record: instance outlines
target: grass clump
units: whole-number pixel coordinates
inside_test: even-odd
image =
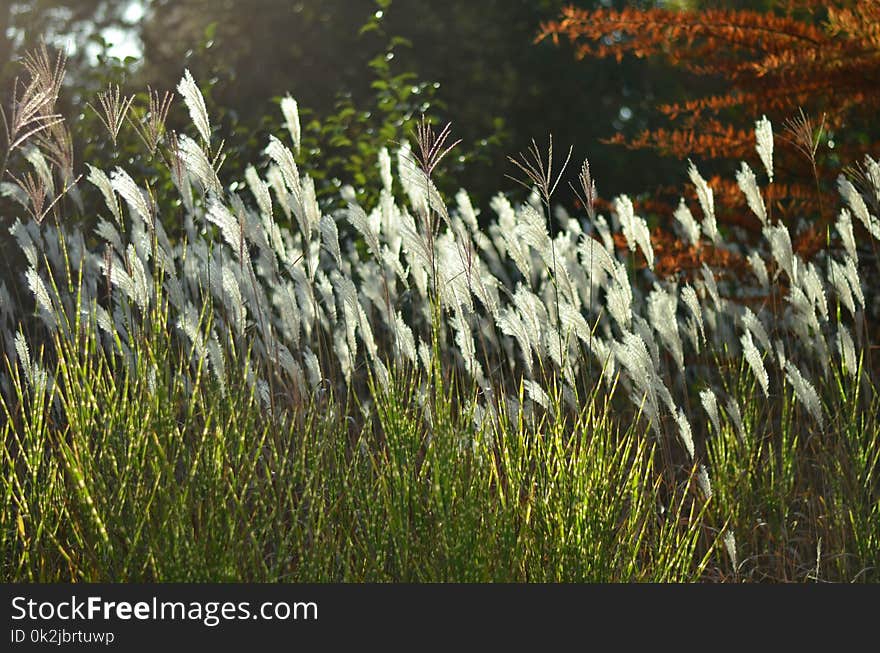
[[[76,323],[71,342],[56,341],[57,360],[52,374],[32,386],[13,367],[14,403],[4,401],[3,505],[0,542],[6,578],[41,582],[56,581],[535,581],[688,580],[698,578],[708,559],[701,549],[703,503],[688,482],[667,497],[654,472],[654,446],[633,427],[621,433],[606,411],[586,411],[571,420],[547,414],[531,425],[522,418],[475,424],[472,404],[461,405],[451,390],[422,401],[411,393],[414,372],[394,375],[387,389],[373,388],[369,406],[354,407],[361,417],[344,416],[335,400],[327,396],[279,419],[270,418],[243,378],[229,377],[225,391],[201,368],[192,373],[155,364],[173,354],[167,324],[161,324],[133,355],[139,363],[131,369],[96,348],[97,337]]]
[[[463,190],[449,206],[430,178],[450,136],[422,124],[417,157],[406,143],[397,152],[397,182],[387,149],[378,158],[382,187],[376,207],[361,207],[349,187],[340,190],[341,209],[325,212],[291,150],[275,136],[242,182],[225,185],[219,177],[223,143],[215,143],[197,83],[187,74],[180,88],[200,140],[155,129],[156,175],[141,185],[123,169],[89,171],[86,185],[35,150],[16,144],[34,171],[26,188],[4,181],[4,192],[19,203],[10,232],[21,254],[7,260],[11,272],[0,287],[0,343],[5,354],[0,393],[3,413],[0,541],[5,579],[42,581],[516,581],[877,580],[880,558],[880,433],[871,352],[869,300],[859,274],[871,241],[854,237],[852,214],[871,236],[876,220],[859,189],[842,179],[839,239],[809,261],[792,248],[791,226],[772,221],[753,174],[739,180],[763,237],[746,251],[715,219],[712,187],[690,166],[704,216],[700,224],[686,207],[676,215],[693,247],[708,252],[737,251],[752,271],[738,276],[706,263],[678,277],[661,275],[647,223],[626,195],[614,200],[609,218],[598,213],[590,165],[580,168],[585,217],[553,210],[550,200],[564,173],[535,150],[523,169],[539,188],[521,204],[500,193],[491,204],[496,217],[479,216]],[[85,215],[89,191],[102,201],[109,218]],[[33,89],[56,84],[35,67]],[[760,149],[773,148],[762,121]],[[31,122],[42,131],[55,124],[49,117]]]

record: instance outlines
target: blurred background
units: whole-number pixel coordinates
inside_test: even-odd
[[[538,39],[544,25],[559,20],[564,7],[625,9],[745,9],[819,26],[832,9],[815,0],[346,0],[3,0],[0,4],[0,97],[7,107],[23,55],[43,42],[68,54],[67,76],[59,107],[73,133],[76,160],[111,166],[124,162],[130,169],[151,174],[135,136],[124,129],[118,149],[108,152],[96,106],[96,94],[118,84],[124,94],[141,94],[137,104],[145,104],[147,85],[160,92],[174,90],[185,69],[190,70],[203,91],[226,156],[220,176],[227,184],[242,178],[244,166],[259,162],[269,134],[285,134],[278,101],[288,93],[298,100],[304,143],[298,162],[316,181],[320,198],[337,197],[341,184],[354,185],[361,201],[370,204],[378,187],[377,151],[410,138],[415,121],[424,113],[438,126],[451,121],[453,135],[462,141],[438,172],[438,187],[449,194],[465,186],[476,205],[485,209],[496,192],[522,193],[506,176],[517,172],[507,158],[525,150],[534,138],[543,148],[552,133],[558,154],[573,145],[573,162],[589,158],[600,197],[607,200],[622,192],[641,199],[644,213],[668,216],[687,180],[687,157],[693,158],[707,177],[731,179],[741,157],[754,157],[752,134],[755,119],[766,112],[779,131],[803,104],[816,122],[825,111],[834,116],[845,102],[866,114],[862,123],[840,119],[823,132],[817,162],[832,172],[823,183],[831,189],[838,172],[855,158],[841,154],[844,134],[858,157],[879,137],[866,98],[877,99],[876,67],[862,65],[845,79],[827,77],[831,67],[812,75],[798,62],[790,74],[779,68],[772,79],[814,90],[772,106],[773,87],[749,103],[749,80],[737,82],[711,71],[725,65],[687,61],[687,43],[647,47],[655,56],[640,59],[622,48],[617,56],[580,58],[567,37]],[[725,156],[704,156],[690,136],[675,153],[654,146],[626,149],[641,134],[682,126],[659,110],[662,105],[724,95],[746,99],[723,110],[722,120],[740,131]],[[778,160],[788,179],[816,187],[803,162]],[[869,27],[855,25],[853,33],[837,35],[861,47],[877,40]],[[731,61],[763,56],[761,42],[731,48]],[[188,129],[188,118],[179,101],[168,120],[170,129]],[[601,42],[613,49],[629,37],[611,31]],[[572,193],[560,192],[555,200],[573,207]],[[698,139],[708,128],[693,121],[689,127]],[[852,1],[836,0],[832,5],[859,5]]]
[[[656,105],[681,96],[684,90],[706,83],[664,64],[627,57],[622,60],[578,60],[570,44],[534,43],[542,22],[558,19],[564,0],[246,0],[14,0],[0,3],[0,65],[5,93],[21,67],[14,62],[41,41],[66,50],[69,60],[62,109],[86,122],[97,118],[84,105],[110,83],[120,84],[125,92],[174,89],[185,68],[190,69],[209,101],[212,118],[236,137],[227,139],[226,177],[237,174],[236,165],[256,160],[268,134],[282,123],[277,101],[288,92],[300,103],[307,163],[313,161],[328,187],[345,183],[366,187],[378,148],[407,137],[412,118],[423,111],[438,123],[452,122],[454,137],[463,139],[454,159],[447,159],[441,187],[453,191],[463,184],[483,207],[495,192],[513,185],[503,176],[514,172],[506,157],[525,149],[534,137],[542,146],[551,132],[559,150],[574,145],[575,160],[590,157],[602,197],[682,182],[684,169],[649,151],[631,151],[601,142],[619,132],[629,136],[656,124]],[[580,0],[579,7],[662,6],[672,3]],[[184,112],[172,113],[172,120],[185,121]],[[82,129],[80,133],[100,135],[101,129]]]

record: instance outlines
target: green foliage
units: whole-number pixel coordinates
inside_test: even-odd
[[[875,580],[880,564],[878,473],[880,434],[866,303],[856,262],[868,246],[852,237],[853,216],[880,238],[868,201],[880,192],[879,163],[866,156],[863,191],[841,180],[840,242],[820,268],[793,252],[787,224],[769,221],[750,254],[757,285],[717,278],[709,267],[686,287],[659,276],[647,227],[627,196],[618,198],[609,222],[591,202],[595,186],[587,162],[579,172],[587,216],[553,212],[561,158],[535,149],[520,163],[543,196],[515,206],[501,193],[491,206],[498,217],[481,225],[465,192],[449,207],[433,183],[450,136],[421,122],[410,158],[372,172],[367,156],[358,164],[380,205],[332,210],[335,195],[319,203],[314,182],[333,152],[294,152],[268,135],[246,181],[219,182],[218,173],[249,167],[243,152],[219,139],[227,124],[214,118],[211,84],[202,91],[185,75],[176,117],[195,117],[177,137],[179,161],[169,138],[155,153],[128,150],[140,137],[124,125],[114,149],[98,114],[87,119],[97,132],[91,153],[107,171],[89,170],[78,199],[62,195],[50,219],[22,200],[6,214],[17,255],[1,288],[0,338],[4,351],[0,388],[0,563],[7,580],[524,581]],[[679,216],[695,247],[723,249],[713,225],[711,187],[693,172],[701,188],[702,225]],[[357,147],[358,111],[346,106],[326,133],[337,153]],[[390,115],[410,101],[385,58],[374,62]],[[743,176],[740,189],[760,208],[762,190]],[[760,344],[741,363],[743,332]],[[19,196],[33,185],[15,179],[5,190]],[[139,97],[129,115],[142,121],[146,97]],[[762,122],[759,153],[773,147]],[[385,144],[367,137],[366,153]]]
[[[381,187],[377,164],[379,151],[383,148],[395,148],[410,138],[420,115],[444,106],[435,99],[436,85],[418,79],[414,72],[396,72],[395,60],[403,57],[413,43],[402,37],[385,35],[381,9],[361,28],[361,33],[374,32],[387,43],[383,51],[372,58],[367,64],[372,80],[370,85],[373,92],[368,105],[359,109],[350,93],[339,96],[333,113],[323,118],[315,117],[306,123],[303,145],[308,154],[304,157],[305,161],[319,162],[318,166],[305,163],[310,175],[321,183],[320,196],[336,196],[344,183],[354,186],[358,202],[366,206],[375,206],[378,201],[376,190]],[[378,6],[387,7],[391,2],[380,2]]]
[[[421,405],[413,395],[411,372],[396,373],[388,390],[373,389],[369,408],[340,405],[328,396],[279,421],[270,420],[238,371],[223,393],[201,367],[188,376],[196,391],[184,387],[185,369],[165,363],[181,359],[162,313],[155,313],[152,334],[138,345],[135,369],[97,349],[98,335],[88,331],[88,321],[73,325],[70,339],[55,342],[58,357],[50,384],[30,389],[16,368],[9,368],[16,390],[13,404],[4,401],[0,534],[3,579],[34,582],[107,581],[412,581],[685,581],[699,578],[709,559],[701,543],[700,501],[684,487],[673,497],[664,497],[652,474],[653,447],[633,428],[618,434],[608,410],[583,412],[572,424],[548,415],[538,426],[503,421],[495,428],[473,426],[473,404],[444,393]],[[359,430],[349,426],[351,410],[372,413]]]
[[[172,89],[187,67],[216,101],[209,109],[228,134],[235,133],[236,156],[229,157],[229,179],[237,179],[236,161],[255,161],[269,133],[277,128],[276,111],[266,99],[291,93],[299,101],[304,116],[322,126],[311,134],[322,151],[337,156],[339,164],[328,178],[368,189],[357,180],[371,175],[369,166],[357,162],[365,156],[354,145],[346,152],[327,145],[339,132],[332,121],[349,106],[357,112],[342,119],[370,142],[407,135],[409,125],[398,124],[391,114],[419,113],[424,102],[432,105],[430,115],[442,125],[451,120],[463,141],[448,179],[439,180],[444,192],[458,191],[452,180],[466,171],[474,204],[485,211],[495,193],[499,170],[506,169],[508,153],[526,148],[531,138],[552,133],[559,143],[576,143],[602,173],[604,195],[675,182],[675,168],[658,164],[652,153],[626,153],[599,141],[617,132],[642,130],[657,104],[679,96],[687,83],[665,67],[626,62],[620,68],[611,62],[585,66],[569,50],[532,42],[540,23],[557,15],[567,0],[453,0],[441,3],[419,0],[391,3],[368,0],[261,0],[247,12],[237,4],[209,0],[153,0],[139,23],[127,26],[119,15],[127,4],[105,0],[27,2],[29,14],[14,13],[10,26],[13,33],[29,35],[20,46],[16,40],[13,56],[32,46],[35,35],[55,35],[74,38],[78,49],[70,70],[74,91],[89,76],[91,64],[84,51],[100,51],[101,27],[120,27],[143,45],[143,58],[127,66],[128,92],[141,91],[149,80],[155,89]],[[389,113],[379,107],[374,82],[382,81],[366,64],[391,46],[388,34],[405,38],[413,47],[394,46],[391,78],[413,72],[418,76],[397,81],[399,89],[386,91],[399,108]],[[82,93],[83,103],[107,84],[93,84]],[[72,8],[70,22],[49,6]],[[423,87],[419,94],[399,99],[413,87]],[[94,34],[95,41],[87,49],[86,34]]]
[[[14,365],[7,368],[16,388],[12,403],[3,401],[0,545],[4,580],[38,582],[105,581],[314,581],[601,582],[723,580],[876,581],[880,541],[880,504],[875,493],[880,444],[877,399],[863,409],[858,390],[836,397],[839,420],[819,438],[805,438],[792,402],[763,408],[743,369],[733,385],[744,410],[745,439],[729,416],[708,441],[708,462],[713,472],[713,496],[705,501],[692,475],[676,486],[665,486],[656,472],[657,448],[636,423],[622,424],[611,405],[594,399],[575,417],[567,417],[558,396],[540,421],[473,422],[475,389],[460,380],[445,384],[449,389],[422,402],[411,390],[421,383],[402,367],[385,390],[374,386],[360,405],[344,404],[328,394],[281,420],[270,419],[241,373],[233,370],[224,392],[202,367],[187,373],[165,317],[157,311],[150,334],[139,342],[133,368],[95,346],[101,337],[89,330],[89,320],[70,325],[70,338],[57,338],[50,382],[31,388]],[[736,567],[722,541],[727,532],[735,534]],[[782,412],[779,430],[768,428],[778,407]],[[247,370],[247,354],[232,369]]]

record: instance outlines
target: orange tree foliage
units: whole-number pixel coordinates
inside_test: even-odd
[[[827,174],[842,161],[856,161],[868,148],[877,147],[876,134],[870,135],[880,108],[880,0],[780,0],[775,12],[715,9],[683,10],[626,8],[621,10],[566,8],[559,19],[542,25],[537,40],[566,38],[575,46],[578,57],[659,57],[694,74],[722,81],[728,91],[659,106],[673,127],[646,131],[628,140],[621,133],[609,140],[634,148],[652,148],[670,156],[743,159],[754,157],[754,120],[766,113],[776,126],[777,145],[781,137],[795,147],[777,148],[777,164],[791,183],[774,186],[772,198],[781,215],[795,214],[811,219],[814,226],[797,241],[798,251],[809,257],[822,245],[820,235],[832,215],[823,211],[819,178],[834,180]],[[734,183],[714,177],[710,182],[720,204],[744,208],[744,202]],[[823,126],[825,135],[836,134],[834,156],[818,156],[809,143]],[[740,211],[728,211],[722,220],[746,228],[757,228],[757,222]],[[669,214],[668,203],[665,212],[656,201],[651,208]],[[787,134],[778,127],[788,124]],[[813,164],[804,164],[803,155]]]
[[[566,37],[574,43],[579,57],[659,56],[696,74],[721,78],[729,85],[729,92],[660,106],[660,110],[671,119],[682,121],[682,128],[644,133],[629,143],[635,146],[651,146],[679,156],[705,155],[738,157],[751,148],[751,132],[713,118],[728,109],[741,108],[750,120],[765,114],[779,118],[791,117],[800,106],[812,113],[825,113],[828,129],[841,128],[860,118],[874,117],[880,107],[880,3],[876,0],[840,0],[820,3],[813,0],[787,1],[788,10],[798,12],[785,16],[755,11],[713,9],[682,11],[660,9],[586,10],[568,6],[559,21],[543,24],[538,39]],[[697,133],[695,129],[700,118],[708,118]]]

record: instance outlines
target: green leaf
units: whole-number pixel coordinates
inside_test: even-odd
[[[407,38],[400,36],[395,36],[391,38],[390,43],[392,47],[401,46],[412,48],[413,44],[411,40]]]
[[[376,31],[379,29],[379,25],[377,21],[372,20],[360,27],[358,34],[361,35],[374,31]]]
[[[343,135],[336,135],[330,139],[329,144],[334,147],[348,147],[352,145],[352,141],[347,137]]]

